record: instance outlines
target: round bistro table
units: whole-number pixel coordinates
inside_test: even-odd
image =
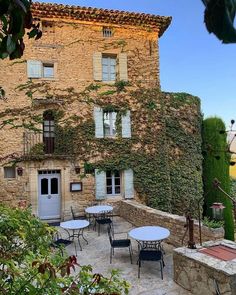
[[[82,249],[79,238],[80,238],[81,236],[88,245],[88,241],[85,238],[83,234],[84,228],[88,227],[89,225],[89,221],[85,220],[71,220],[63,222],[60,223],[60,227],[64,229],[68,232],[69,238],[70,239],[72,239],[74,243],[74,238],[77,238],[80,249],[82,252]],[[75,246],[76,255],[77,257],[76,243]],[[68,231],[72,230],[72,234]]]

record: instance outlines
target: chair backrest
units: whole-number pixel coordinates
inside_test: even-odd
[[[74,211],[71,205],[70,209],[71,208],[72,217],[74,221],[76,219]]]
[[[109,224],[107,228],[108,232],[108,233],[110,244],[112,244],[113,240],[112,238],[111,227]]]
[[[160,249],[160,245],[159,242],[142,242],[144,243],[140,243],[140,247],[142,251],[143,250],[155,251]]]

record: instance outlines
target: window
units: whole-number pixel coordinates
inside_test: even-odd
[[[102,56],[102,81],[115,81],[116,79],[116,57],[108,56]]]
[[[119,78],[119,80],[128,81],[128,64],[127,53],[123,52],[120,53],[116,55],[107,53],[98,52],[94,52],[93,55],[93,77],[94,81],[97,81],[112,82],[116,80],[116,78]]]
[[[111,171],[107,171],[106,174],[106,194],[109,195],[119,195],[121,192],[121,188],[120,173],[119,171],[115,171],[113,174]]]
[[[51,154],[54,152],[54,148],[55,130],[55,126],[54,117],[51,111],[45,111],[43,115],[43,134],[44,152],[47,154]]]
[[[46,63],[36,60],[28,60],[27,63],[27,72],[28,78],[47,78],[51,79],[55,77],[55,70],[54,63]]]
[[[15,167],[4,167],[4,178],[16,178],[16,172]]]
[[[107,137],[114,137],[116,134],[116,119],[117,113],[115,112],[104,112],[103,116],[104,122],[104,136]]]
[[[126,113],[121,115],[121,120],[117,121],[117,112],[111,112],[103,111],[103,109],[99,107],[94,107],[94,111],[95,131],[95,137],[97,138],[112,137],[116,138],[117,134],[123,138],[131,138],[131,114],[129,110],[126,111]],[[117,130],[117,126],[118,126],[120,130]]]
[[[52,64],[43,63],[43,77],[46,78],[53,78],[54,76],[54,65]]]
[[[103,27],[103,37],[110,38],[108,37],[112,37],[113,33],[112,35],[112,29],[108,27]]]

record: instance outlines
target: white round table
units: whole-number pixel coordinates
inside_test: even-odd
[[[85,238],[83,234],[83,229],[89,226],[89,221],[85,220],[70,220],[68,221],[62,222],[60,223],[60,227],[64,229],[68,232],[69,238],[70,239],[72,238],[73,242],[75,237],[77,237],[78,238],[78,242],[81,252],[82,250],[82,248],[79,239],[81,235],[82,237],[88,245],[88,241]],[[67,231],[72,230],[72,234],[71,234]],[[77,257],[76,244],[75,246],[76,255]]]
[[[106,212],[110,212],[113,211],[113,207],[109,205],[95,205],[97,206],[87,207],[85,210],[86,213],[91,214],[98,214]]]
[[[165,239],[170,236],[170,231],[167,229],[162,227],[156,226],[142,226],[144,227],[140,227],[132,229],[129,233],[129,236],[134,239],[141,242],[156,242],[161,241]]]

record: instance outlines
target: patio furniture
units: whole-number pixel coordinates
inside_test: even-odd
[[[71,207],[71,212],[73,220],[76,220],[81,219],[79,220],[83,219],[86,219],[86,216],[84,215],[80,215],[75,213],[73,208],[71,205],[70,209]]]
[[[73,242],[70,240],[64,239],[62,238],[60,233],[58,232],[56,232],[53,237],[53,240],[50,245],[51,247],[60,249],[62,255],[63,257],[63,251],[62,247],[65,247],[71,244]]]
[[[103,212],[99,214],[95,217],[95,231],[96,229],[96,224],[98,224],[98,236],[100,236],[100,229],[101,225],[108,225],[112,227],[113,227],[113,223],[111,218],[107,215],[107,212]]]
[[[81,236],[88,245],[88,241],[85,238],[83,234],[84,228],[88,227],[89,226],[89,222],[86,220],[72,220],[68,221],[62,222],[60,223],[60,227],[61,227],[67,231],[69,236],[68,238],[73,241],[75,246],[75,252],[77,257],[77,252],[76,245],[74,239],[77,238],[78,240],[78,244],[80,248],[81,252],[82,250],[80,239]],[[72,230],[72,234],[68,231]]]
[[[165,264],[164,263],[163,256],[164,250],[162,245],[162,241],[170,236],[170,231],[167,229],[162,227],[156,226],[144,226],[142,227],[134,228],[129,232],[129,236],[134,239],[138,242],[139,250],[139,255],[137,263],[139,267],[138,270],[138,277],[140,277],[140,273],[141,261],[160,261],[161,271],[161,276],[163,280],[163,272],[162,270]]]
[[[160,263],[160,265],[161,277],[163,281],[163,267],[165,266],[163,258],[163,254],[161,250],[149,248],[146,243],[146,247],[141,249],[139,252],[138,261],[138,278],[140,278],[140,275],[141,261],[159,261]]]
[[[89,221],[90,219],[91,223],[94,223],[94,228],[96,231],[96,224],[98,224],[98,235],[100,235],[100,226],[102,225],[106,225],[111,224],[112,226],[112,220],[109,215],[113,210],[113,207],[109,205],[95,205],[97,206],[92,206],[85,209],[85,212],[89,214]]]
[[[112,263],[112,255],[114,255],[114,249],[117,248],[129,248],[129,251],[131,263],[132,265],[132,248],[130,239],[113,239],[111,230],[112,230],[110,225],[107,227],[108,231],[109,239],[111,247],[110,252],[110,263]],[[114,233],[113,234],[114,236]]]

